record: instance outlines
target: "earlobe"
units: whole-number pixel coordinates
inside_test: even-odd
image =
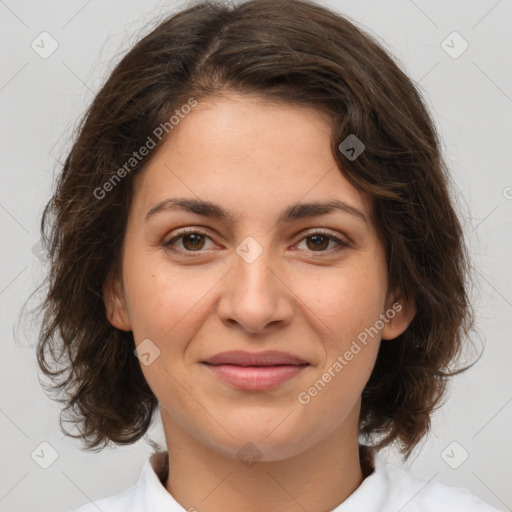
[[[416,304],[413,296],[407,303],[401,296],[397,298],[389,301],[388,306],[384,314],[386,318],[385,325],[382,331],[381,337],[385,340],[391,340],[399,336],[405,331],[412,321],[416,313]]]
[[[107,319],[115,328],[125,331],[131,331],[132,328],[126,305],[123,288],[118,279],[109,276],[106,280],[103,287],[103,297]]]

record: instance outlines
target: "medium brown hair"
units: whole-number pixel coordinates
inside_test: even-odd
[[[158,404],[135,356],[133,333],[115,329],[107,319],[102,291],[108,276],[119,275],[123,239],[131,202],[133,177],[143,171],[165,139],[119,179],[119,170],[175,112],[192,98],[200,102],[232,93],[255,94],[268,100],[312,108],[329,114],[333,126],[331,149],[342,173],[370,198],[376,226],[385,243],[390,287],[398,289],[405,301],[415,300],[417,313],[406,331],[395,339],[381,344],[375,367],[361,397],[360,434],[375,438],[379,448],[396,441],[406,457],[429,430],[432,412],[441,404],[450,370],[474,321],[468,298],[468,260],[461,227],[450,192],[450,184],[435,126],[417,88],[379,43],[342,16],[308,0],[251,0],[235,4],[203,1],[167,18],[133,47],[116,66],[83,117],[57,183],[55,193],[46,206],[41,221],[42,240],[49,257],[48,288],[41,307],[44,313],[37,351],[38,365],[51,382],[47,386],[65,406],[61,414],[61,427],[67,435],[82,439],[89,450],[100,449],[109,443],[132,444],[146,433]],[[365,151],[356,159],[347,158],[338,147],[351,133],[364,143]],[[63,417],[79,428],[75,435],[62,426]],[[97,200],[98,192],[110,180],[114,185]]]

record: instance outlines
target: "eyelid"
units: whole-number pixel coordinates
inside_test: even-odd
[[[323,251],[315,251],[311,250],[307,251],[313,254],[323,255],[322,254],[328,255],[336,252],[340,250],[352,247],[352,244],[346,236],[335,233],[327,229],[323,228],[312,228],[308,230],[300,233],[300,238],[295,245],[301,242],[306,238],[310,236],[318,235],[322,235],[326,237],[331,241],[334,241],[337,245],[337,247]]]
[[[308,230],[304,231],[299,234],[300,238],[294,245],[296,245],[309,236],[320,235],[326,236],[330,241],[334,241],[337,245],[336,247],[322,251],[304,250],[307,252],[320,255],[329,255],[343,249],[352,247],[352,244],[347,237],[343,235],[333,234],[331,231],[324,228],[311,228]],[[179,239],[186,234],[198,234],[206,237],[213,241],[213,239],[209,232],[203,228],[186,227],[177,229],[172,237],[163,242],[164,247],[171,247],[171,243]],[[205,250],[192,251],[188,251],[181,249],[172,248],[178,252],[193,256],[196,254],[200,254],[205,252]]]
[[[203,228],[193,228],[187,227],[189,228],[178,228],[173,236],[163,241],[163,246],[170,246],[171,242],[175,241],[185,235],[190,234],[198,234],[210,238],[213,242],[213,238],[211,234]],[[201,251],[180,251],[183,252],[187,252],[192,254],[195,252],[200,253],[205,251],[199,250]]]

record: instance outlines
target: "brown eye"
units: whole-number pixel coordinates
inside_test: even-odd
[[[320,250],[325,250],[329,246],[330,238],[324,235],[314,235],[306,237],[308,249],[315,250],[313,251]]]
[[[205,233],[198,231],[182,231],[172,238],[163,243],[164,247],[184,253],[197,252],[202,252],[202,249],[209,249],[206,245],[207,239],[210,240],[212,239]]]
[[[341,239],[326,232],[318,231],[308,235],[301,239],[300,244],[304,244],[303,250],[312,252],[330,254],[340,251],[346,248],[350,247],[350,243],[345,240]]]
[[[182,243],[184,248],[191,251],[199,250],[204,247],[204,235],[196,233],[192,233],[190,234],[182,235]]]

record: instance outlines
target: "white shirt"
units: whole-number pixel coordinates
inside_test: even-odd
[[[464,489],[452,487],[436,482],[418,478],[386,462],[380,454],[376,451],[373,462],[374,470],[346,500],[331,512],[496,512],[500,512]],[[71,512],[145,512],[182,512],[187,510],[178,503],[162,484],[166,479],[167,452],[160,452],[151,455],[142,468],[138,481],[129,488],[118,494],[91,502]]]

